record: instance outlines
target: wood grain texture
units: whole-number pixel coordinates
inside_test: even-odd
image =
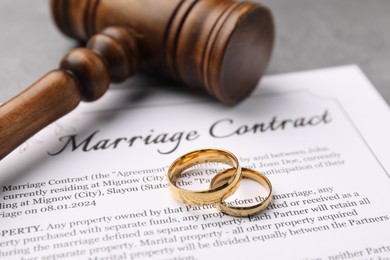
[[[74,109],[81,101],[82,95],[79,84],[75,78],[68,72],[61,70],[55,70],[44,76],[23,92],[0,107],[0,160],[41,129]]]
[[[166,0],[162,1],[144,0],[51,0],[51,9],[56,23],[62,32],[69,36],[82,40],[88,41],[87,48],[78,48],[71,51],[62,59],[59,70],[53,71],[42,78],[25,91],[0,107],[0,160],[6,155],[41,129],[72,110],[79,104],[80,100],[94,101],[100,98],[107,90],[111,81],[121,82],[140,69],[146,70],[175,79],[192,87],[202,88],[219,100],[227,104],[237,104],[249,95],[264,72],[272,51],[274,32],[273,18],[269,9],[261,5],[249,2],[229,0]]]
[[[202,88],[219,100],[227,104],[236,104],[248,96],[257,84],[259,80],[264,73],[271,56],[274,38],[274,26],[272,14],[269,9],[262,5],[250,2],[230,0],[166,0],[157,2],[153,0],[83,0],[52,0],[52,11],[58,26],[65,34],[78,39],[85,40],[93,34],[102,31],[106,27],[119,25],[132,29],[136,37],[139,45],[142,62],[142,69],[154,73],[174,79],[191,87]]]
[[[109,66],[109,73],[112,82],[122,82],[132,75],[134,72],[139,70],[140,64],[140,54],[138,51],[138,44],[134,37],[132,37],[132,32],[123,27],[108,27],[100,34],[93,36],[88,42],[87,47],[105,58]]]
[[[98,99],[107,91],[109,84],[110,80],[109,71],[108,65],[103,58],[103,57],[96,53],[91,50],[84,48],[77,48],[68,53],[63,59],[60,64],[60,68],[66,70],[70,71],[74,74],[81,84],[83,95],[83,101],[94,101]]]
[[[87,44],[88,48],[77,48],[68,53],[61,62],[59,70],[55,70],[44,76],[19,95],[0,106],[0,160],[40,130],[71,111],[82,101],[93,101],[101,97],[108,90],[111,74],[117,81],[124,80],[135,72],[139,66],[140,62],[136,43],[129,30],[118,27],[113,27],[92,38]]]

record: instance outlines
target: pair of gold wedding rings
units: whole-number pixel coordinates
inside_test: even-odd
[[[175,199],[180,202],[192,205],[201,206],[215,204],[216,208],[228,215],[243,217],[256,214],[264,210],[269,204],[272,199],[272,186],[268,178],[261,173],[253,170],[241,167],[237,158],[231,153],[225,150],[215,149],[201,149],[185,154],[173,162],[168,171],[168,176],[169,188]],[[183,177],[184,172],[194,166],[207,163],[222,163],[230,166],[231,168],[222,171],[216,174],[211,181],[209,189],[197,191],[187,190],[177,186],[177,180]],[[267,196],[258,203],[254,205],[242,206],[237,206],[227,202],[226,201],[239,187],[242,178],[251,179],[261,184],[268,192]]]

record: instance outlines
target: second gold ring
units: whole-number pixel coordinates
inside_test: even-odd
[[[253,180],[257,182],[263,186],[267,191],[267,195],[258,203],[254,205],[244,206],[236,206],[229,203],[225,201],[231,194],[225,194],[221,199],[216,205],[216,208],[228,215],[240,217],[244,217],[253,215],[257,214],[267,208],[272,199],[272,187],[271,183],[267,177],[261,173],[251,169],[242,168],[242,177]],[[232,169],[228,169],[219,173],[211,180],[210,188],[217,187],[222,183],[231,178],[234,173]]]

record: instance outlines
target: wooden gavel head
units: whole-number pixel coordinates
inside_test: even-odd
[[[67,35],[74,38],[87,41],[86,47],[72,50],[64,56],[58,69],[49,72],[21,93],[0,106],[0,160],[40,130],[76,108],[81,101],[93,101],[99,99],[108,89],[110,82],[122,82],[140,69],[159,74],[176,80],[189,86],[202,88],[221,101],[227,104],[235,104],[247,97],[257,84],[265,69],[270,58],[274,36],[274,28],[271,12],[264,6],[239,0],[57,0],[51,0],[52,13],[59,28]]]
[[[171,78],[186,85],[205,89],[210,94],[226,104],[236,104],[248,96],[257,84],[264,72],[271,56],[274,38],[274,26],[271,11],[267,8],[258,4],[236,0],[165,0],[161,1],[149,0],[51,0],[51,6],[53,15],[56,23],[62,32],[71,37],[86,41],[93,35],[111,26],[119,26],[127,28],[132,31],[138,45],[141,67],[144,70]]]

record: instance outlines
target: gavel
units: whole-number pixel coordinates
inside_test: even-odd
[[[87,43],[85,48],[76,48],[64,56],[58,69],[50,72],[41,78],[24,91],[4,104],[0,108],[0,160],[40,130],[76,108],[82,100],[88,102],[97,100],[106,92],[111,82],[122,82],[140,70],[156,74],[176,81],[190,87],[203,89],[218,100],[229,105],[234,105],[247,97],[258,83],[266,68],[271,55],[274,39],[274,24],[271,10],[260,4],[236,0],[70,0],[51,0],[50,4],[55,23],[64,34]]]

